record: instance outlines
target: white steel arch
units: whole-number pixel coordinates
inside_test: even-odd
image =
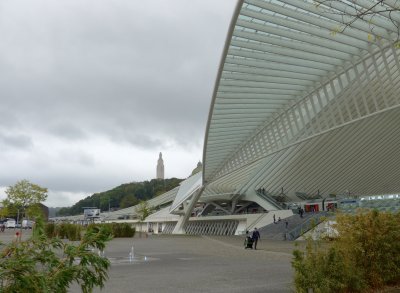
[[[337,193],[348,189],[356,193],[368,194],[400,191],[399,175],[400,148],[396,148],[400,142],[399,118],[400,92],[400,50],[393,45],[399,36],[400,12],[379,13],[374,16],[356,20],[342,32],[343,21],[348,22],[350,17],[341,15],[352,11],[353,6],[347,5],[345,1],[326,1],[319,5],[311,0],[246,0],[238,2],[227,38],[213,94],[207,126],[203,156],[203,183],[205,187],[202,199],[222,198],[231,199],[240,196],[244,199],[255,200],[255,189],[264,188],[274,193],[283,188],[292,200],[297,200],[296,192],[314,193],[318,190],[327,193]],[[370,0],[356,0],[351,2],[362,7],[370,7],[374,2]],[[397,3],[389,0],[384,4],[392,7]]]

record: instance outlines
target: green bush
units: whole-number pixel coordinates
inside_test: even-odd
[[[103,288],[108,277],[107,272],[110,265],[110,261],[92,252],[90,248],[95,248],[100,250],[104,250],[106,244],[111,238],[110,234],[105,229],[96,227],[87,231],[84,235],[79,243],[65,243],[58,238],[51,238],[47,237],[45,231],[52,228],[44,228],[42,221],[37,221],[31,238],[26,241],[12,243],[3,247],[0,253],[0,292],[8,293],[23,292],[39,293],[46,292],[52,292],[67,293],[69,287],[72,283],[76,283],[80,285],[81,291],[86,293],[92,292],[95,287]]]
[[[112,230],[112,235],[114,235],[114,237],[118,238],[123,237],[122,232],[122,224],[118,223],[113,223],[111,224]]]
[[[82,230],[82,226],[77,224],[64,223],[56,224],[52,223],[48,223],[45,227],[45,232],[48,237],[57,237],[61,239],[68,239],[71,241],[79,241],[81,238]],[[133,237],[135,233],[135,229],[130,224],[126,223],[105,223],[103,224],[90,224],[87,228],[99,227],[103,227],[115,238]]]
[[[66,239],[67,237],[67,223],[60,223],[62,224],[57,224],[56,227],[55,232],[55,236],[61,239]]]
[[[336,228],[339,234],[338,238],[321,248],[321,242],[309,239],[306,246],[305,251],[295,250],[292,265],[295,270],[295,284],[297,292],[308,292],[309,287],[315,292],[364,292],[381,288],[388,285],[400,283],[400,214],[380,213],[377,211],[359,212],[355,215],[338,215]]]
[[[61,239],[68,239],[71,241],[79,241],[81,238],[82,226],[77,224],[63,223],[59,224],[49,223],[45,226],[45,231],[47,236],[50,237],[57,237]]]
[[[46,236],[50,238],[55,237],[55,235],[56,225],[54,223],[50,222],[45,225],[45,232]]]
[[[72,241],[77,241],[81,240],[82,225],[73,225],[71,224],[68,228],[68,239]]]
[[[135,228],[133,228],[130,224],[126,223],[105,223],[101,224],[90,224],[89,227],[97,226],[98,227],[104,227],[109,231],[110,231],[114,238],[116,238],[133,237],[135,233]]]
[[[318,244],[311,240],[308,240],[305,253],[299,250],[294,250],[294,258],[292,265],[295,270],[295,281],[296,291],[307,293],[309,288],[312,288],[314,293],[345,292],[358,292],[366,287],[358,272],[354,267],[351,262],[348,262],[343,253],[334,246],[330,247],[326,250],[321,249]]]
[[[126,223],[123,223],[122,228],[122,235],[124,235],[124,237],[133,237],[135,233],[135,229],[131,227],[132,226]]]

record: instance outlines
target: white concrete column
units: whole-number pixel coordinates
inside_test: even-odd
[[[173,231],[172,230],[172,234],[185,234],[184,226],[185,226],[188,221],[190,217],[194,207],[201,195],[204,189],[203,185],[201,188],[194,192],[188,204],[184,210],[184,214],[180,217]]]

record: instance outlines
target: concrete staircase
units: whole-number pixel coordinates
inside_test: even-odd
[[[278,217],[276,217],[277,222],[275,224],[273,223],[258,229],[262,239],[285,240],[285,236],[286,232],[290,231],[301,225],[305,222],[311,218],[315,217],[319,213],[305,213],[302,219],[299,214],[296,214],[280,221],[278,221]],[[286,230],[285,221],[289,222],[288,223],[288,227]]]

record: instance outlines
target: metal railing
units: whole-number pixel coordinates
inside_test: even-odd
[[[328,216],[328,212],[318,212],[317,214],[313,215],[305,221],[299,225],[289,231],[288,230],[285,234],[285,240],[287,240],[291,241],[296,239],[308,231],[312,229],[322,222]]]

